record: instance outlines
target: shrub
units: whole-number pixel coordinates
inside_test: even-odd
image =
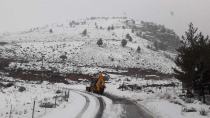
[[[112,30],[114,30],[114,26],[112,24],[111,29]]]
[[[194,101],[194,99],[190,98],[186,98],[183,100],[187,103],[193,103]]]
[[[87,29],[85,29],[82,33],[83,36],[86,36],[87,34]]]
[[[19,87],[18,91],[21,92],[25,91],[26,89],[26,88],[22,86],[20,87]]]
[[[163,93],[165,94],[160,94],[160,99],[164,99],[169,100],[172,98],[171,94],[167,93]]]
[[[178,105],[183,106],[183,105],[180,101],[176,100],[171,100],[170,102]]]
[[[63,92],[61,90],[57,90],[56,93],[57,94],[59,94]]]
[[[66,55],[62,55],[59,57],[63,60],[61,61],[66,61],[67,60],[67,56]]]
[[[127,40],[132,41],[133,40],[131,36],[129,35],[131,34],[126,34],[126,39],[129,39]]]
[[[107,29],[109,32],[111,29],[111,27],[109,25]]]
[[[196,109],[192,107],[189,108],[185,107],[182,109],[182,112],[196,112]]]
[[[97,42],[98,47],[99,46],[102,46],[103,45],[103,41],[101,37]]]
[[[130,31],[133,33],[136,31],[133,29]]]
[[[27,109],[24,109],[24,114],[27,114],[28,113]]]
[[[112,63],[114,60],[114,58],[111,58]]]
[[[7,83],[5,86],[6,88],[11,87],[15,84],[13,83],[9,82],[11,83]]]
[[[127,40],[125,39],[124,38],[121,42],[122,47],[125,47],[127,44]]]
[[[138,46],[136,52],[139,53],[141,52],[141,50],[140,46]]]
[[[112,25],[113,26],[108,26],[107,30],[110,31],[110,30],[114,30],[114,26]]]
[[[207,116],[208,112],[204,109],[203,108],[199,111],[200,115],[205,116]]]
[[[53,30],[51,29],[48,31],[51,33],[53,33]]]
[[[50,102],[45,102],[47,103],[42,103],[38,106],[40,107],[47,108],[54,108],[55,106],[55,104]]]

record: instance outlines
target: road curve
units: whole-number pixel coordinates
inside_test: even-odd
[[[90,99],[86,96],[82,94],[77,92],[79,94],[85,98],[86,102],[85,106],[83,107],[81,111],[80,111],[76,117],[77,118],[81,118],[83,114],[87,109],[88,108],[90,103]]]
[[[113,101],[113,105],[119,105],[119,103],[122,107],[124,111],[124,112],[121,116],[121,118],[154,118],[150,112],[145,108],[134,102],[125,98],[122,98],[106,93],[103,95],[109,98]]]
[[[103,112],[105,108],[105,103],[101,97],[91,93],[84,91],[77,90],[71,89],[70,90],[75,92],[79,94],[85,98],[86,99],[86,103],[82,110],[80,112],[77,116],[76,118],[82,118],[85,112],[87,111],[88,107],[90,107],[90,102],[92,101],[93,103],[93,98],[95,103],[96,101],[98,108],[96,108],[97,111],[94,115],[95,118],[102,118]]]
[[[98,111],[98,113],[97,113],[95,118],[102,118],[105,107],[105,102],[104,102],[102,97],[97,97],[99,101],[100,107]]]
[[[82,118],[85,112],[87,112],[87,110],[90,105],[91,100],[90,99],[94,98],[94,99],[97,104],[98,108],[96,108],[97,112],[95,113],[93,118],[107,118],[106,114],[104,114],[104,112],[106,109],[106,102],[104,101],[104,97],[111,100],[112,102],[112,106],[110,107],[114,107],[121,106],[122,111],[124,111],[120,114],[119,118],[154,118],[150,112],[147,109],[140,105],[132,101],[125,98],[122,98],[106,93],[105,92],[103,96],[92,93],[91,93],[84,91],[77,90],[71,89],[72,90],[77,93],[84,97],[86,99],[86,103],[82,110],[80,112],[77,116],[76,118]],[[108,113],[111,114],[115,114],[115,111],[109,110]]]

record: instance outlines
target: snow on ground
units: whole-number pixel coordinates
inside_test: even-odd
[[[121,91],[123,90],[118,87],[123,84],[121,83],[128,84],[135,84],[139,86],[155,84],[179,83],[178,81],[174,79],[170,80],[150,80],[140,79],[142,78],[137,79],[129,77],[125,77],[117,75],[111,75],[112,77],[117,78],[121,78],[121,80],[112,80],[112,82],[107,84],[106,92],[110,94],[115,95],[129,99],[136,101],[139,104],[147,108],[152,114],[158,118],[209,118],[210,116],[210,106],[203,104],[197,100],[192,100],[195,102],[189,103],[185,102],[177,96],[181,94],[181,90],[180,85],[177,87],[162,87],[161,89],[158,87],[151,87],[143,88],[140,90],[136,90],[132,91],[132,89]],[[203,111],[201,110],[205,110],[208,116],[204,116],[200,115],[200,111]],[[191,109],[193,108],[197,111],[195,112],[186,112],[186,109]]]
[[[52,110],[51,112],[42,117],[43,118],[59,118],[57,117],[63,118],[76,117],[78,114],[82,109],[85,104],[86,101],[84,100],[86,99],[76,93],[71,92],[73,93],[70,94],[71,96],[69,100],[70,103],[67,104],[63,107],[65,108],[60,108]],[[73,106],[75,107],[72,107]]]
[[[155,51],[147,47],[153,45],[153,43],[137,36],[127,27],[123,28],[125,25],[125,21],[130,19],[119,18],[113,19],[106,18],[102,19],[88,19],[68,22],[61,24],[57,24],[47,25],[43,27],[33,28],[28,31],[21,32],[12,34],[8,34],[0,36],[0,40],[8,42],[8,44],[0,46],[0,51],[1,57],[16,59],[17,61],[10,63],[10,69],[41,70],[43,66],[44,69],[58,72],[67,73],[76,72],[86,74],[93,74],[102,71],[116,72],[116,69],[106,68],[102,68],[106,66],[111,67],[153,69],[163,73],[172,73],[172,67],[176,67],[173,61],[167,57],[169,56],[173,58],[175,54],[169,52],[159,51]],[[198,113],[203,109],[209,112],[209,106],[202,104],[196,100],[192,103],[186,103],[177,96],[181,93],[180,82],[175,79],[161,80],[146,80],[142,78],[138,78],[121,75],[110,74],[112,79],[107,85],[105,92],[133,100],[149,109],[154,115],[160,118],[205,118],[210,117],[208,112],[208,116],[202,116]],[[35,118],[53,118],[70,116],[74,117],[81,110],[85,103],[85,99],[77,93],[71,93],[68,103],[60,98],[59,99],[59,106],[56,108],[48,109],[40,108],[39,105],[43,102],[47,102],[54,103],[54,97],[57,96],[56,91],[63,88],[70,88],[84,91],[86,85],[73,82],[75,85],[54,84],[44,83],[40,84],[27,82],[15,82],[15,86],[4,88],[0,88],[0,118],[8,118],[11,110],[12,116],[16,118],[27,118],[31,117],[33,104],[34,99],[36,101],[35,112]],[[164,87],[160,88],[154,87],[149,87],[132,91],[130,87],[128,90],[122,91],[118,89],[123,83],[129,85],[145,86],[155,84],[174,84],[179,87]],[[103,97],[107,104],[107,108],[104,112],[104,117],[119,117],[119,114],[123,112],[118,105],[113,108],[111,100]],[[126,47],[122,47],[121,44],[122,39],[125,39],[126,34],[130,34],[134,41],[128,43]],[[97,103],[95,98],[90,98],[91,96],[87,95],[92,102],[88,111],[94,113],[93,107],[95,107]],[[197,112],[186,112],[182,109],[194,107]],[[101,37],[104,43],[100,48],[96,43]],[[18,90],[23,85],[27,91],[19,92]],[[83,37],[82,32],[87,28],[87,35]],[[141,49],[141,52],[137,54],[136,49],[139,45]],[[114,26],[114,30],[107,30],[108,28]],[[91,117],[91,114],[85,113],[86,116]],[[62,60],[61,56],[65,56],[67,58]],[[120,70],[117,72],[122,72],[125,70]],[[114,111],[112,115],[109,111]],[[65,93],[58,94],[61,96]],[[52,32],[48,31],[52,28]],[[6,84],[9,82],[4,82],[2,83]]]
[[[83,113],[82,117],[93,118],[99,108],[97,97],[97,95],[91,95],[79,91],[85,91],[85,87],[89,84],[75,82],[74,84],[66,85],[61,83],[57,83],[53,84],[46,82],[41,83],[36,83],[20,81],[16,81],[14,86],[6,88],[1,88],[0,97],[1,102],[0,107],[0,114],[1,118],[8,118],[10,113],[11,106],[12,104],[12,116],[16,118],[26,118],[31,117],[32,113],[33,101],[36,100],[35,113],[35,118],[55,118],[60,117],[64,118],[71,117],[77,117],[81,112],[87,102],[83,95],[89,98],[89,104],[87,109]],[[142,78],[138,78],[126,76],[118,75],[111,74],[111,79],[106,85],[105,93],[108,93],[117,96],[132,100],[138,103],[142,107],[144,107],[149,110],[150,113],[158,118],[208,118],[210,115],[210,110],[208,105],[205,105],[195,99],[193,103],[188,103],[184,101],[178,96],[181,92],[179,81],[174,79],[164,80],[146,80]],[[103,96],[99,96],[105,101],[106,107],[103,113],[103,118],[107,118],[120,117],[124,112],[121,105],[113,105],[112,100],[108,98]],[[57,96],[62,95],[65,93],[56,94],[57,90],[65,91],[70,89],[70,96],[68,102],[61,99],[58,100],[58,106],[55,108],[41,108],[40,105],[41,103],[46,102],[54,103],[54,97]],[[123,84],[127,85],[131,85],[136,84],[136,86],[142,86],[156,84],[167,84],[176,83],[177,87],[148,87],[140,89],[133,89],[129,88],[126,90],[119,89],[119,86]],[[20,86],[24,86],[27,90],[22,92],[17,91]],[[199,112],[204,109],[208,115],[206,116],[201,116]],[[189,109],[194,108],[197,112],[187,112],[183,109]],[[3,80],[12,80],[10,78]],[[0,82],[6,84],[9,82]]]
[[[206,118],[210,117],[210,106],[203,104],[197,100],[193,100],[193,102],[191,103],[186,102],[178,96],[182,94],[181,89],[181,84],[178,80],[174,79],[162,80],[146,80],[142,78],[138,78],[120,75],[118,75],[110,74],[112,79],[106,84],[106,85],[105,93],[111,94],[115,96],[118,96],[124,98],[129,99],[136,102],[141,106],[139,107],[144,107],[149,110],[150,113],[157,118]],[[176,87],[162,87],[161,89],[158,87],[151,87],[143,88],[139,90],[135,90],[130,89],[126,90],[119,89],[119,86],[123,84],[123,83],[129,85],[135,84],[138,86],[157,84],[161,85],[175,83]],[[110,110],[113,111],[113,109],[117,113],[123,113],[123,111],[121,111],[120,106],[115,106],[114,108],[112,104],[109,104],[109,109],[104,112],[104,114],[106,114],[111,117],[112,117]],[[69,87],[69,88],[84,91],[87,85],[81,84],[74,84],[76,85],[66,86]],[[201,110],[205,110],[208,116],[204,116],[200,115],[200,111],[203,111]],[[105,99],[107,103],[111,103],[110,99],[108,99],[106,97],[102,98]],[[197,111],[193,112],[186,112],[186,110],[190,110],[190,109],[194,109]],[[65,86],[62,84],[58,84],[58,86]],[[120,115],[117,116],[120,117]]]
[[[32,117],[32,113],[33,103],[35,100],[35,107],[34,118],[70,118],[68,117],[75,118],[79,117],[84,118],[94,118],[97,113],[99,109],[99,102],[96,96],[91,95],[84,92],[79,91],[85,91],[85,84],[80,84],[66,85],[61,83],[57,83],[53,84],[46,82],[41,83],[35,82],[14,81],[14,79],[9,78],[1,79],[1,83],[6,85],[9,83],[16,83],[10,87],[1,87],[0,96],[0,102],[1,100],[0,109],[0,118],[10,118],[8,117],[16,118],[28,118]],[[105,97],[100,96],[104,101],[106,106],[105,107],[103,118],[108,118],[119,117],[122,112],[122,107],[119,105],[112,107],[112,101]],[[66,91],[70,91],[70,96],[67,101],[61,98],[57,98],[56,103],[57,101],[57,106],[52,108],[44,108],[39,106],[44,103],[48,103],[55,104],[55,96],[63,96]],[[21,93],[19,90],[20,87],[24,87],[27,89]],[[56,93],[59,89],[61,93]],[[14,82],[7,82],[12,80]]]
[[[153,69],[165,73],[172,73],[171,67],[175,67],[175,63],[164,55],[168,55],[174,57],[174,53],[159,51],[155,51],[149,48],[153,43],[145,39],[139,37],[135,34],[131,32],[131,29],[121,27],[126,26],[125,22],[130,19],[119,18],[117,19],[108,18],[110,19],[87,19],[76,22],[73,26],[70,26],[69,22],[62,24],[55,24],[49,25],[44,27],[31,29],[31,31],[25,32],[6,35],[1,37],[1,41],[5,41],[10,43],[0,47],[0,53],[2,57],[13,58],[26,61],[27,63],[19,62],[11,64],[11,68],[36,69],[40,69],[42,65],[42,61],[44,61],[44,68],[49,69],[53,64],[58,70],[62,71],[67,70],[68,72],[72,70],[70,69],[59,65],[64,62],[60,57],[64,54],[67,58],[64,63],[69,67],[74,65],[79,66],[92,66],[90,67],[105,66],[113,67],[132,68]],[[122,39],[125,39],[127,34],[130,34],[134,41],[128,41],[127,46],[123,48],[121,44]],[[96,43],[101,37],[104,43],[100,48]],[[87,36],[82,36],[83,29],[87,29]],[[141,53],[137,53],[136,50],[139,45],[141,49]],[[114,30],[107,30],[107,28],[113,26],[114,26]],[[53,31],[51,34],[49,31],[51,28]]]
[[[59,88],[55,88],[52,84],[50,84],[47,82],[45,82],[41,84],[33,83],[29,83],[21,81],[22,82],[13,82],[15,84],[10,86],[12,87],[5,87],[7,88],[1,87],[0,98],[1,103],[0,106],[0,117],[3,118],[9,118],[10,114],[12,118],[27,118],[32,117],[32,111],[34,100],[35,102],[35,110],[34,114],[35,118],[38,118],[44,115],[52,110],[52,108],[45,108],[39,106],[45,103],[51,103],[53,106],[55,102],[54,96],[63,96],[64,93],[62,93],[56,94],[56,91],[60,89]],[[57,103],[61,108],[65,106],[66,103],[65,102],[62,98],[63,97],[58,97],[57,99]],[[26,90],[22,92],[19,91],[20,87],[24,87]],[[2,81],[0,82],[6,84],[11,83],[11,82],[3,82]]]

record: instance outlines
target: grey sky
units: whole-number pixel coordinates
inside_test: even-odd
[[[210,34],[210,0],[0,0],[0,32],[5,31],[16,31],[26,29],[32,27],[40,26],[56,22],[60,22],[64,21],[68,19],[83,18],[93,16],[123,16],[123,13],[126,12],[127,16],[135,18],[140,20],[151,21],[161,24],[163,24],[170,28],[174,29],[177,33],[182,34],[186,30],[188,22],[192,22],[202,30],[205,34]],[[175,12],[173,16],[169,13],[172,11]]]

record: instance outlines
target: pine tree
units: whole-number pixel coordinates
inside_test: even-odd
[[[103,41],[101,37],[97,42],[97,44],[99,47],[103,45]]]
[[[201,33],[197,33],[198,28],[194,28],[192,23],[190,23],[188,31],[185,32],[185,36],[182,36],[181,46],[177,49],[178,54],[175,61],[176,65],[181,69],[174,69],[175,74],[176,78],[182,81],[184,86],[189,89],[196,89],[203,90],[199,92],[204,94],[203,86],[205,83],[210,81],[209,76],[210,78],[210,43],[207,35],[206,37],[200,32]]]
[[[140,46],[138,46],[136,52],[139,53],[141,52],[141,50]]]
[[[127,40],[125,39],[124,38],[121,42],[122,47],[125,47],[127,44]]]
[[[114,26],[112,24],[111,29],[112,30],[114,30]]]
[[[130,35],[131,34],[126,34],[126,39],[128,39],[131,43],[133,39],[132,38]]]
[[[83,36],[86,36],[87,34],[87,29],[85,29],[82,33]]]
[[[109,32],[111,29],[111,27],[109,25],[107,29]]]
[[[48,31],[51,33],[53,33],[53,30],[51,29]]]

